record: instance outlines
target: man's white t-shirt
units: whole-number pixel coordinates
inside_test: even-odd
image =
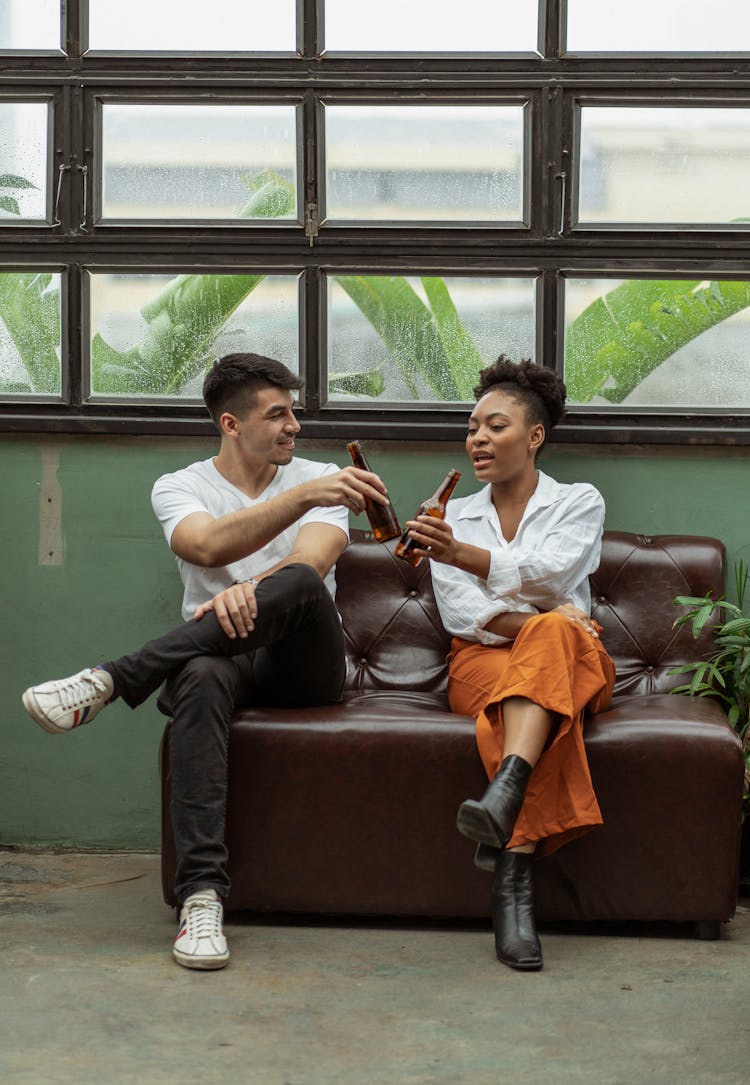
[[[171,545],[172,534],[179,523],[192,513],[205,512],[216,518],[244,509],[254,507],[302,483],[340,470],[339,466],[294,458],[288,465],[279,466],[272,481],[259,497],[251,498],[224,478],[216,468],[212,459],[198,462],[176,472],[161,476],[154,485],[151,497],[153,509],[162,526],[167,542]],[[260,574],[287,556],[293,548],[300,528],[309,523],[326,523],[340,528],[349,539],[348,510],[342,506],[313,508],[259,550],[245,558],[226,566],[209,568],[194,565],[176,557],[184,588],[182,615],[185,620],[192,620],[194,609],[239,579]],[[335,596],[335,574],[332,568],[324,580],[331,594]]]

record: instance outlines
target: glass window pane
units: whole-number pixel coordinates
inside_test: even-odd
[[[0,50],[47,51],[59,50],[61,46],[61,25],[60,0],[4,0],[0,5]]]
[[[524,278],[413,277],[357,275],[332,277],[329,282],[328,341],[329,399],[336,401],[388,402],[425,401],[463,402],[472,400],[479,370],[494,361],[501,352],[515,359],[535,355],[535,325],[536,279]]]
[[[48,133],[48,103],[0,102],[0,223],[13,221],[19,218],[37,220],[46,218],[47,193]]]
[[[523,106],[351,106],[326,106],[327,216],[332,219],[520,221],[523,216]]]
[[[0,272],[0,395],[29,394],[61,394],[60,342],[61,338],[61,274],[37,270],[20,272]]]
[[[130,0],[125,6],[121,0],[89,0],[89,47],[93,51],[146,52],[294,52],[296,48],[296,0],[273,0],[272,4],[263,0],[212,0],[209,7],[204,0]]]
[[[515,0],[501,4],[496,0],[465,0],[460,4],[460,18],[454,0],[380,0],[376,5],[369,0],[325,0],[325,46],[327,51],[394,52],[536,52],[538,40],[538,0]]]
[[[295,106],[195,105],[151,105],[109,104],[103,105],[103,218],[165,218],[200,219],[233,218],[294,218],[297,212],[295,183],[296,161]]]
[[[750,281],[649,280],[568,279],[565,287],[565,376],[569,402],[599,407],[642,406],[699,410],[711,407],[750,409],[750,365],[746,348],[750,337]]]
[[[600,0],[568,0],[567,48],[568,52],[643,52],[658,53],[683,52],[735,52],[750,51],[750,8],[741,0],[712,0],[710,7],[698,2],[687,3],[683,0],[628,0],[627,4],[604,3]]]
[[[717,108],[635,108],[584,107],[581,111],[581,138],[579,222],[719,224],[748,219],[747,177],[750,166],[750,110]]]
[[[277,358],[295,372],[299,372],[299,276],[293,275],[236,274],[188,274],[173,276],[147,274],[96,274],[90,276],[91,318],[91,390],[94,395],[200,398],[203,375],[215,358],[234,351],[250,351]]]

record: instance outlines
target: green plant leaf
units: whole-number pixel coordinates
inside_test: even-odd
[[[405,278],[397,276],[337,276],[336,280],[351,298],[379,335],[394,360],[398,364],[414,398],[418,398],[416,380],[420,373],[440,400],[459,400],[461,396],[432,313]]]
[[[28,374],[30,384],[34,391],[45,393],[57,393],[60,387],[60,362],[58,353],[60,342],[60,296],[58,288],[49,289],[53,273],[45,272],[0,272],[0,317],[16,347]]]
[[[283,218],[292,216],[295,211],[295,194],[293,186],[280,175],[269,169],[254,176],[245,174],[243,181],[253,194],[250,200],[239,213],[241,218]]]
[[[438,333],[445,352],[446,358],[462,400],[472,399],[473,390],[484,363],[470,335],[462,323],[445,283],[440,277],[422,277],[421,281],[431,309],[434,315]]]
[[[740,609],[744,611],[744,605],[747,588],[748,579],[750,576],[750,570],[745,565],[743,561],[739,561],[735,566],[735,589]]]
[[[20,214],[20,208],[18,202],[15,198],[8,196],[0,196],[0,209],[4,210],[14,215],[19,216]]]
[[[37,189],[35,185],[22,176],[10,174],[2,174],[0,177],[0,188],[27,189]]]
[[[34,391],[28,382],[21,381],[0,380],[0,393],[5,394],[30,393]]]
[[[598,394],[614,403],[620,403],[637,385],[666,359],[698,335],[750,305],[750,282],[712,282],[706,285],[697,280],[633,280],[621,284],[591,303],[567,329],[565,343],[565,376],[569,400],[585,404]]]
[[[380,368],[361,372],[335,373],[329,374],[329,391],[338,392],[375,398],[383,394],[385,381]]]

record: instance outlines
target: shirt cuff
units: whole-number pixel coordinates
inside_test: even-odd
[[[518,568],[512,557],[504,550],[497,548],[490,551],[490,569],[486,581],[488,591],[495,598],[515,595],[520,591],[522,584]]]

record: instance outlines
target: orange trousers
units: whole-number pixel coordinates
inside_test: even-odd
[[[559,613],[550,612],[528,619],[513,643],[487,646],[454,638],[450,654],[448,694],[451,708],[456,713],[476,716],[477,747],[490,780],[495,776],[503,759],[504,733],[502,702],[509,697],[525,697],[554,714],[554,724],[547,744],[530,777],[524,801],[508,848],[537,842],[537,855],[549,854],[574,837],[603,822],[592,784],[583,739],[584,713],[604,710],[609,705],[615,681],[615,667],[600,640],[583,631],[582,627]]]

